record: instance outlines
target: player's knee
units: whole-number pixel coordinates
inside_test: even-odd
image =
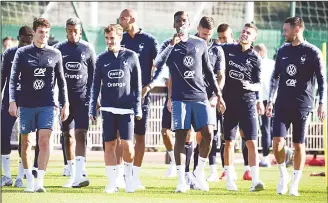
[[[39,143],[39,148],[42,149],[49,148],[49,140],[50,140],[48,136],[41,136],[39,137],[39,141],[38,145]]]
[[[161,133],[164,139],[168,139],[171,135],[171,131],[170,130],[166,128],[162,128]]]
[[[145,144],[145,136],[136,135],[135,137],[136,143],[141,144]]]
[[[75,136],[76,142],[86,143],[84,142],[86,142],[87,130],[81,129],[76,129],[75,132]]]
[[[257,146],[256,145],[255,141],[251,140],[247,140],[246,143],[247,149],[250,150],[255,150]]]
[[[273,150],[278,151],[282,150],[284,146],[285,142],[284,143],[284,138],[280,137],[274,137],[273,140]]]
[[[304,147],[303,144],[299,143],[295,143],[293,144],[294,146],[295,153],[301,153]]]
[[[134,148],[133,146],[133,142],[130,140],[121,140],[121,144],[123,148],[123,151],[130,152],[132,152]]]
[[[116,148],[116,139],[113,141],[106,141],[105,144],[105,152],[108,153],[114,153]]]

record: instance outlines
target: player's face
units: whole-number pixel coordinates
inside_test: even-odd
[[[205,41],[209,41],[213,33],[213,29],[207,29],[200,26],[198,26],[197,29],[198,29],[198,33],[199,37],[205,40]]]
[[[131,28],[131,24],[133,23],[134,19],[132,19],[130,15],[129,16],[128,12],[124,12],[124,10],[120,15],[119,22],[124,31],[130,30]]]
[[[81,39],[81,35],[82,31],[81,25],[67,25],[66,30],[67,37],[68,41],[69,41],[73,43],[77,43]]]
[[[179,31],[180,33],[181,28],[185,30],[188,28],[189,28],[190,25],[188,16],[185,14],[181,14],[183,15],[177,16],[174,18],[174,27],[178,33]]]
[[[36,31],[34,33],[34,42],[41,44],[47,44],[50,34],[50,28],[42,27],[37,27]]]
[[[255,29],[248,27],[245,26],[241,32],[240,37],[240,43],[245,44],[250,44],[254,42],[255,42],[257,34],[255,30]]]
[[[218,32],[218,36],[219,42],[223,44],[226,43],[233,43],[233,38],[231,30],[227,29],[229,30],[227,30],[224,32]]]
[[[33,38],[32,34],[31,36],[21,35],[18,37],[19,42],[19,46],[23,46],[30,45],[32,42]]]
[[[105,33],[105,38],[108,49],[112,51],[121,46],[120,45],[120,44],[122,40],[122,36],[116,35],[118,34],[114,31],[112,31],[108,33]]]
[[[4,48],[4,50],[5,50],[13,46],[14,44],[12,40],[10,39],[6,39],[8,40],[5,40],[3,44]]]
[[[283,27],[283,34],[281,34],[285,37],[285,41],[289,43],[291,43],[296,37],[296,33],[295,28],[293,29],[290,25],[289,23],[285,23]]]

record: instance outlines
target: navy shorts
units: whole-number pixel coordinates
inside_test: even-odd
[[[208,125],[212,125],[215,126],[216,119],[211,112],[214,108],[211,108],[208,100],[204,101],[172,101],[172,121],[171,125],[173,131],[180,130],[184,129],[187,130],[191,129],[191,125],[193,125],[195,132],[197,132],[203,127]]]
[[[223,124],[224,132],[224,139],[227,140],[235,140],[238,126],[243,130],[245,139],[248,140],[257,140],[257,126],[258,118],[256,110],[256,103],[255,99],[251,99],[251,100],[240,102],[232,102],[226,101],[226,110],[224,114]]]
[[[304,143],[305,139],[305,135],[307,135],[308,131],[307,133],[310,112],[309,111],[293,110],[283,109],[285,110],[279,109],[275,109],[275,115],[273,121],[273,137],[286,137],[288,129],[289,129],[291,123],[293,126],[292,139],[293,143]]]
[[[147,95],[144,100],[142,107],[142,119],[140,120],[136,120],[135,118],[135,123],[134,132],[136,135],[143,136],[146,134],[147,126],[148,119],[150,98],[149,95]]]
[[[19,110],[20,134],[27,134],[41,129],[48,129],[53,130],[54,124],[55,114],[56,110],[54,106],[49,106],[45,107],[38,107],[34,108],[20,107]]]
[[[89,126],[89,119],[88,110],[89,106],[84,103],[80,102],[79,103],[75,102],[74,103],[70,103],[69,108],[69,113],[68,117],[65,121],[61,123],[61,129],[64,133],[64,131],[68,131],[72,129],[83,129],[88,130]]]
[[[10,154],[11,150],[11,138],[12,130],[17,118],[10,115],[8,111],[9,107],[8,103],[2,105],[1,114],[1,153],[4,154]]]
[[[119,131],[120,135],[120,139],[125,140],[132,140],[133,138],[134,118],[134,114],[126,114],[122,115],[118,114],[114,114],[110,112],[104,111],[102,111],[102,117],[103,137],[103,141],[106,142],[113,141],[117,139],[117,131]]]
[[[167,107],[167,101],[166,99],[164,106],[163,105],[162,118],[162,128],[171,129],[171,124],[172,116],[171,111],[170,113]]]

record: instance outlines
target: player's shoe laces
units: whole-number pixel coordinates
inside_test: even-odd
[[[89,186],[90,183],[89,180],[83,177],[83,178],[79,180],[75,180],[75,181],[72,186],[73,188],[77,188]]]
[[[246,180],[251,181],[252,180],[252,176],[250,170],[246,170],[244,173],[243,178],[243,180]]]
[[[125,192],[130,193],[132,193],[136,191],[136,185],[134,185],[134,183],[132,179],[128,180],[126,180],[125,187]]]
[[[14,186],[15,187],[19,188],[23,188],[24,186],[23,182],[21,178],[16,178],[16,180]]]
[[[300,195],[298,191],[298,186],[295,186],[291,185],[290,187],[290,191],[289,192],[290,196],[300,196]]]
[[[110,184],[106,186],[104,192],[107,193],[114,193],[118,192],[118,190],[115,184]]]
[[[165,177],[169,178],[174,177],[178,176],[177,175],[176,165],[172,164],[169,164],[168,170],[166,172]]]
[[[288,191],[288,183],[290,182],[290,178],[288,174],[289,173],[284,174],[286,175],[280,176],[279,184],[278,182],[277,188],[276,190],[277,194],[283,195],[287,193]]]
[[[236,181],[228,181],[227,179],[226,185],[226,189],[229,191],[238,191],[238,188],[235,182]]]
[[[34,180],[31,182],[27,182],[26,188],[23,190],[26,192],[35,192],[34,184]]]
[[[210,182],[218,182],[219,180],[218,173],[216,172],[211,173],[207,178],[207,181]]]
[[[12,186],[13,183],[12,178],[6,177],[8,176],[3,176],[1,180],[1,187],[6,186]]]
[[[64,188],[72,188],[74,183],[74,179],[70,178],[65,185],[61,186]]]
[[[264,184],[260,181],[256,184],[251,186],[250,191],[251,192],[260,191],[265,189],[265,188]]]
[[[140,178],[136,178],[134,180],[133,178],[133,183],[135,186],[137,191],[138,190],[145,190],[145,187],[144,187],[139,179]]]
[[[209,191],[209,187],[208,183],[205,178],[203,172],[198,169],[200,168],[196,168],[194,172],[193,173],[195,183],[197,188],[198,188],[203,191]]]
[[[177,187],[175,191],[177,193],[186,193],[189,189],[190,191],[190,187],[185,183],[181,183],[177,185]]]
[[[70,176],[71,174],[70,169],[69,171],[68,165],[65,165],[63,174],[61,175],[64,176]]]

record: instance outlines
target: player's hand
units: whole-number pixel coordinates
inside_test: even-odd
[[[61,112],[60,116],[61,120],[61,121],[65,121],[67,118],[69,114],[69,109],[67,104],[66,104],[62,107]]]
[[[171,99],[168,99],[167,106],[168,111],[171,113],[172,113],[172,103]]]
[[[217,100],[218,104],[217,107],[218,109],[221,113],[222,115],[224,113],[226,109],[226,105],[224,100],[223,100],[222,96],[218,96],[218,102]]]
[[[213,95],[209,100],[210,105],[211,107],[215,107],[217,105],[218,101],[218,99],[216,95]]]
[[[97,100],[96,108],[97,112],[99,110],[101,106],[99,102]]]
[[[10,102],[9,109],[8,110],[10,115],[14,117],[18,117],[18,109],[16,103],[17,102]]]
[[[258,100],[256,105],[258,114],[258,115],[262,116],[263,114],[264,116],[265,110],[263,103],[264,102],[259,101]]]
[[[273,106],[272,102],[268,102],[268,103],[266,107],[266,116],[268,117],[272,117]]]
[[[253,91],[252,88],[253,90],[252,85],[249,81],[243,80],[242,79],[243,89]]]
[[[317,116],[318,116],[320,121],[322,122],[325,118],[325,112],[323,104],[319,104],[317,111]]]
[[[152,88],[148,85],[146,85],[146,86],[142,88],[142,98],[144,98],[151,89]]]
[[[178,33],[175,33],[173,36],[171,42],[169,43],[173,46],[181,41],[180,37]]]
[[[140,116],[136,116],[137,121],[138,120],[141,120],[143,118]]]
[[[95,121],[96,119],[96,117],[91,115],[89,115],[90,120]]]

